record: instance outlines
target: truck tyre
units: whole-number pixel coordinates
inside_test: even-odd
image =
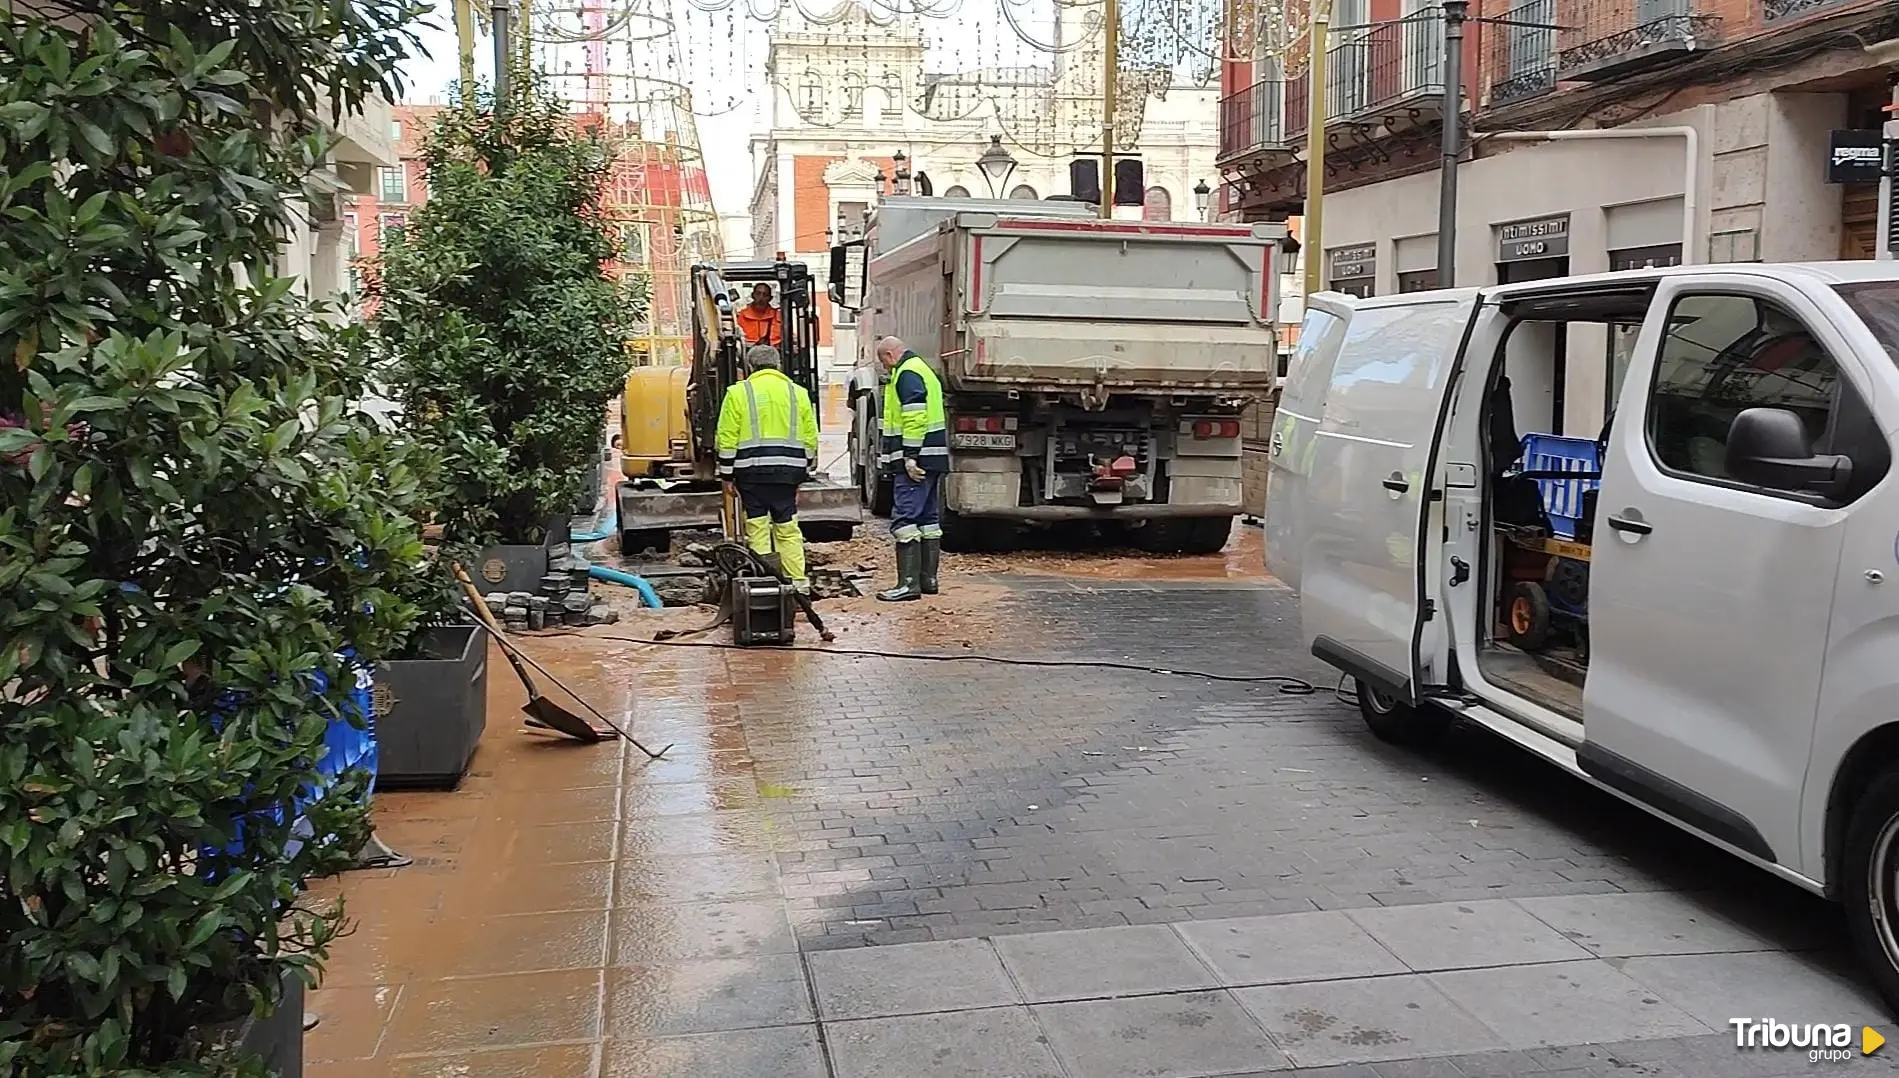
[[[875,517],[887,518],[892,511],[893,489],[891,480],[882,476],[871,452],[865,446],[877,437],[871,426],[869,395],[860,395],[853,409],[853,422],[849,441],[854,475],[865,510]]]
[[[1191,555],[1209,555],[1219,553],[1226,546],[1232,531],[1232,517],[1223,517],[1188,518],[1177,522],[1177,537],[1173,544],[1176,552]]]
[[[1231,533],[1232,517],[1206,517],[1197,518],[1153,519],[1129,532],[1130,541],[1136,548],[1149,553],[1164,554],[1203,555],[1216,553],[1225,547]]]
[[[1511,590],[1506,620],[1510,643],[1527,652],[1539,651],[1549,639],[1551,624],[1551,611],[1548,596],[1542,585],[1531,581],[1519,581]]]
[[[994,526],[993,522],[986,522],[965,517],[945,508],[941,513],[942,550],[953,553],[977,553],[986,551],[991,546],[986,528]]]
[[[1410,747],[1426,747],[1440,740],[1448,730],[1454,718],[1450,713],[1433,707],[1413,707],[1360,679],[1354,679],[1355,694],[1361,714],[1374,736],[1388,743]]]
[[[1853,808],[1840,861],[1837,893],[1845,912],[1854,949],[1889,1009],[1899,1014],[1899,767],[1883,772],[1867,788]]]

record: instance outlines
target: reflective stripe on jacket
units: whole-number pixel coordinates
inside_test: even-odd
[[[802,484],[818,464],[818,422],[809,393],[778,370],[765,369],[728,388],[722,404],[717,432],[718,475],[735,481],[759,483]]]
[[[914,352],[906,352],[904,359],[895,369],[884,390],[882,414],[882,441],[880,462],[886,469],[896,469],[906,458],[915,459],[926,472],[945,473],[949,471],[949,445],[943,393],[940,381],[928,363]]]

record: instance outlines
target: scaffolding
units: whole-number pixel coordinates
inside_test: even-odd
[[[691,346],[691,266],[723,258],[719,219],[714,208],[670,0],[585,0],[578,6],[531,0],[534,62],[575,110],[578,124],[599,134],[609,147],[613,162],[603,199],[603,214],[620,250],[614,274],[642,278],[649,292],[648,314],[629,346],[639,364],[677,365],[689,362]]]

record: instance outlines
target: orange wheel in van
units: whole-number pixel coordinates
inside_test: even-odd
[[[1547,641],[1550,630],[1550,604],[1544,588],[1539,583],[1524,581],[1514,584],[1509,594],[1506,619],[1511,643],[1526,651],[1538,651]]]

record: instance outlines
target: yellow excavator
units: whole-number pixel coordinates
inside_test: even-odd
[[[622,408],[622,479],[617,490],[617,516],[621,553],[629,555],[668,550],[673,531],[724,527],[729,538],[743,531],[734,527],[716,471],[716,428],[725,390],[743,378],[742,357],[747,344],[738,327],[736,315],[742,293],[759,283],[772,284],[779,303],[783,373],[810,392],[822,415],[816,347],[820,328],[809,267],[781,256],[771,261],[733,261],[697,264],[691,271],[693,350],[688,366],[637,366],[628,374]],[[799,516],[807,541],[845,541],[864,517],[855,485],[833,483],[821,473],[799,491]]]

